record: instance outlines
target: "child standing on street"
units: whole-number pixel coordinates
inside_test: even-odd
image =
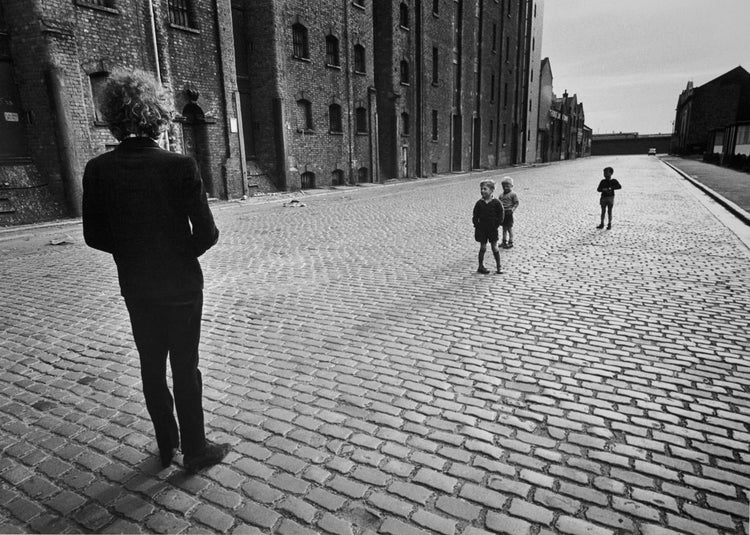
[[[618,181],[612,177],[614,171],[612,167],[606,167],[603,171],[604,179],[600,181],[597,191],[601,193],[600,204],[601,208],[600,223],[596,228],[600,229],[604,228],[605,211],[608,216],[608,221],[607,230],[611,229],[612,225],[612,212],[615,194],[615,190],[623,188]]]
[[[483,180],[480,184],[481,197],[474,206],[472,219],[475,230],[475,240],[480,243],[480,249],[478,255],[478,273],[486,274],[490,271],[484,266],[483,262],[486,249],[486,242],[490,242],[497,268],[495,273],[502,274],[498,245],[498,227],[502,224],[504,216],[503,206],[493,195],[496,183],[492,180]]]
[[[502,240],[501,247],[506,248],[513,248],[513,242],[514,213],[519,204],[518,195],[512,191],[514,184],[512,177],[506,176],[501,182],[503,192],[498,198],[503,206],[504,212],[504,217],[502,225]]]

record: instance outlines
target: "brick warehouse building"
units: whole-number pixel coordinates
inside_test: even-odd
[[[526,127],[535,112],[533,84],[537,78],[542,0],[196,0],[0,0],[0,88],[4,109],[0,145],[0,226],[79,214],[80,180],[85,161],[116,143],[97,114],[97,93],[108,72],[116,66],[138,67],[156,74],[172,93],[178,117],[169,134],[168,149],[192,154],[199,162],[210,196],[227,199],[262,191],[289,190],[502,166],[530,161],[531,134]]]
[[[530,85],[540,64],[542,2],[522,0],[375,0],[375,80],[377,95],[381,170],[385,177],[424,176],[453,171],[495,167],[535,160],[536,130],[531,134],[527,132],[528,121],[537,122],[538,106],[537,90],[531,90]]]
[[[671,151],[678,154],[699,154],[713,151],[714,139],[713,132],[743,121],[750,121],[750,74],[743,67],[739,66],[698,87],[694,87],[692,82],[688,82],[686,89],[679,96],[676,111]]]
[[[97,95],[107,74],[116,66],[138,67],[156,74],[172,92],[178,117],[169,134],[169,149],[192,154],[199,163],[210,195],[223,198],[242,195],[243,187],[238,148],[239,140],[228,127],[232,116],[235,81],[233,62],[226,60],[219,20],[229,20],[229,7],[211,0],[198,0],[192,3],[132,0],[2,0],[2,25],[5,29],[4,88],[16,86],[20,97],[13,102],[21,111],[18,118],[26,138],[26,147],[13,147],[13,154],[3,154],[3,190],[6,211],[0,215],[0,224],[20,223],[68,214],[77,215],[80,209],[81,177],[86,161],[116,143],[97,111]]]

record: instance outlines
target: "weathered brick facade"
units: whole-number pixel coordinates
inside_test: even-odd
[[[12,71],[21,96],[20,103],[28,118],[25,131],[29,147],[29,164],[47,185],[54,204],[67,207],[52,214],[41,213],[18,197],[16,213],[27,211],[27,215],[0,219],[2,225],[66,214],[75,215],[80,212],[81,176],[87,160],[117,143],[97,114],[95,102],[96,85],[115,67],[136,67],[158,75],[173,94],[177,119],[170,131],[168,145],[171,150],[190,153],[198,160],[210,195],[223,198],[243,195],[242,178],[237,158],[238,139],[231,139],[227,129],[228,116],[235,116],[230,98],[234,77],[232,61],[228,73],[220,50],[233,42],[217,21],[228,22],[229,10],[219,14],[214,0],[195,0],[184,20],[171,20],[166,1],[109,0],[3,0],[2,6],[10,44]]]
[[[712,131],[724,128],[737,122],[750,121],[750,74],[743,67],[737,67],[698,87],[693,87],[693,83],[689,82],[686,88],[680,95],[678,100],[672,144],[672,151],[681,154],[699,154],[712,149],[707,145],[712,138]]]
[[[87,160],[117,143],[95,109],[97,90],[109,71],[118,66],[137,67],[156,74],[173,95],[177,118],[165,143],[169,149],[193,155],[200,165],[210,196],[227,199],[257,192],[360,183],[522,163],[529,157],[527,123],[534,116],[527,103],[537,100],[531,85],[541,21],[533,17],[541,0],[209,0],[171,3],[167,0],[0,0],[15,80],[28,146],[25,168],[16,167],[3,176],[37,176],[49,198],[40,203],[56,210],[27,209],[32,220],[80,212],[81,175]],[[19,221],[2,218],[2,200],[0,196],[0,225]]]

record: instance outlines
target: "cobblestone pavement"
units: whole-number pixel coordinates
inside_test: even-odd
[[[142,400],[136,357],[111,258],[84,246],[78,225],[62,231],[75,242],[54,246],[28,237],[0,241],[0,532],[198,533],[528,535],[572,534],[733,535],[747,532],[750,479],[750,250],[698,200],[694,188],[656,158],[630,156],[586,159],[512,171],[521,204],[516,215],[516,248],[501,252],[506,275],[478,275],[470,217],[480,178],[504,173],[457,175],[384,186],[354,188],[303,198],[305,207],[285,207],[281,201],[215,204],[222,240],[202,259],[207,280],[202,360],[209,437],[234,444],[224,464],[188,477],[179,464],[160,472],[151,426]],[[603,166],[611,164],[624,187],[617,197],[613,230],[598,230],[597,186]]]

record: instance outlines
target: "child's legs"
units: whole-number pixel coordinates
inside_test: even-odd
[[[612,219],[613,202],[613,200],[612,202],[608,203],[607,208],[606,206],[607,210],[608,221],[611,225]]]
[[[496,240],[490,243],[493,253],[499,253],[498,241]]]

